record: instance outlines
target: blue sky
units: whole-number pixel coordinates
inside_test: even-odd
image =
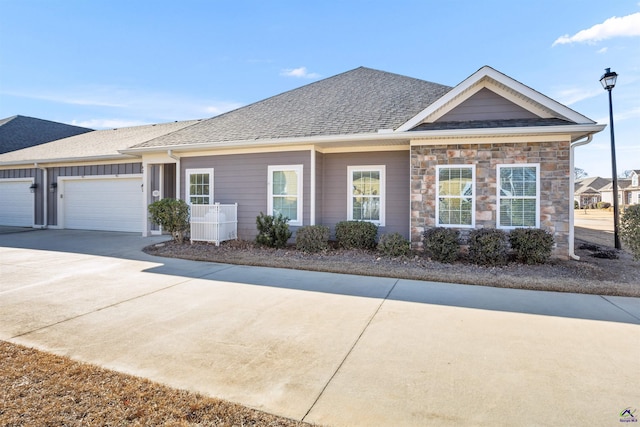
[[[620,75],[613,93],[618,170],[640,169],[640,4],[639,0],[605,2],[588,0],[520,1],[477,0],[421,1],[326,1],[107,0],[0,0],[0,119],[18,114],[100,129],[208,117],[361,66],[382,70],[454,86],[486,64],[601,123],[608,123],[608,99],[598,80],[607,66]],[[595,136],[593,143],[577,149],[576,164],[593,176],[611,176],[609,128]]]

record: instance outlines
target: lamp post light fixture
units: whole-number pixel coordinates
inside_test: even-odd
[[[616,249],[621,249],[620,239],[619,238],[619,197],[617,181],[617,172],[615,146],[614,129],[612,102],[612,90],[615,86],[617,78],[617,72],[612,72],[610,68],[605,68],[605,74],[599,79],[604,89],[608,91],[609,101],[610,134],[611,150],[612,172],[612,188],[614,215],[614,244]]]

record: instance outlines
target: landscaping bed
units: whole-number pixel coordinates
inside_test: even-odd
[[[552,260],[542,265],[526,265],[514,262],[498,267],[483,267],[471,264],[463,260],[452,264],[434,262],[420,254],[398,257],[386,257],[375,251],[341,249],[334,247],[327,251],[312,254],[297,250],[292,246],[281,249],[266,248],[247,241],[227,241],[218,246],[200,242],[180,244],[170,242],[146,247],[145,252],[153,255],[203,261],[256,266],[284,268],[409,279],[523,289],[640,297],[640,262],[633,261],[631,255],[623,251],[614,251],[619,259],[594,258],[595,249],[579,249],[585,242],[576,241],[576,254],[582,257],[580,261],[566,261]]]

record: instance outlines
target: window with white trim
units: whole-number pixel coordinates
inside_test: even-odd
[[[280,165],[278,166],[268,166],[268,211],[269,215],[276,216],[280,214],[289,219],[289,225],[299,226],[303,225],[303,165]]]
[[[446,227],[462,227],[466,228],[475,226],[475,165],[438,165],[436,168],[436,210],[437,214],[436,219],[436,225]]]
[[[497,165],[497,191],[498,209],[497,216],[499,228],[539,227],[540,184],[539,169],[539,164],[510,164],[510,165]]]
[[[214,171],[211,167],[206,169],[187,169],[185,173],[186,179],[186,199],[188,204],[208,205],[213,204],[213,175]]]
[[[348,166],[348,220],[364,221],[368,221],[380,226],[384,226],[385,222],[385,165],[377,166]]]

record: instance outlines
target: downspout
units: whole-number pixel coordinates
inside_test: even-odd
[[[174,154],[173,154],[172,150],[168,150],[167,155],[171,158],[175,160],[176,160],[176,199],[180,199],[181,193],[180,195],[181,183],[181,168],[180,170],[181,164],[180,157],[179,157]]]
[[[43,173],[43,186],[42,184],[43,192],[43,209],[44,213],[43,218],[43,224],[41,228],[46,229],[48,226],[48,190],[47,173],[47,169],[39,166],[38,163],[34,163],[34,167],[42,171]]]
[[[569,213],[569,217],[570,221],[569,226],[569,257],[575,260],[579,260],[581,258],[575,254],[575,245],[574,238],[575,240],[574,223],[574,197],[569,197],[570,202]],[[570,195],[575,193],[574,185],[575,187],[574,154],[574,150],[576,147],[588,144],[592,141],[593,135],[589,134],[586,140],[573,143],[570,147]]]

